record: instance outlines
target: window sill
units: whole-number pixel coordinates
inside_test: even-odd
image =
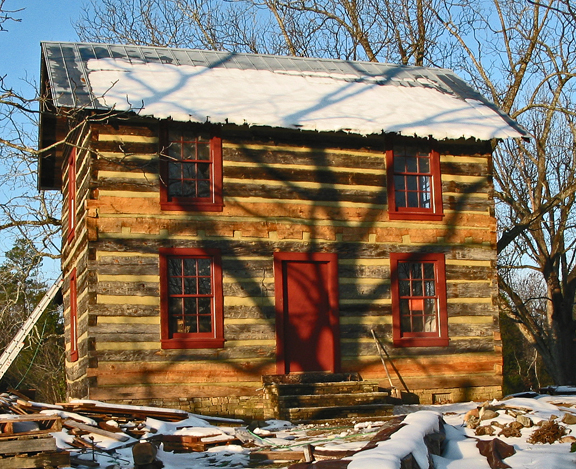
[[[397,212],[389,212],[389,220],[402,220],[425,221],[442,221],[444,217],[444,213],[418,212],[408,212],[410,211],[402,212]]]
[[[217,338],[215,339],[165,339],[161,340],[161,345],[162,349],[196,349],[219,348],[223,348],[224,346],[225,339],[221,338]]]
[[[441,338],[437,337],[433,338],[427,337],[405,337],[407,338],[395,339],[394,338],[393,343],[394,347],[447,347],[449,344],[449,338]]]
[[[189,211],[212,212],[219,212],[223,211],[223,204],[214,203],[190,202],[181,202],[174,201],[170,202],[161,202],[161,209],[165,211]]]

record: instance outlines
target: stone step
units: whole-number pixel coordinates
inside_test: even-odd
[[[362,381],[359,374],[355,372],[341,373],[319,372],[301,372],[282,375],[266,375],[262,376],[262,381],[263,385],[282,384],[318,383],[335,382]]]
[[[352,406],[374,404],[384,404],[388,403],[389,393],[385,392],[368,392],[364,393],[332,394],[298,395],[293,395],[279,396],[278,401],[278,406],[284,409],[288,408],[342,406]]]
[[[379,386],[377,382],[367,381],[351,381],[347,382],[310,383],[288,384],[274,384],[265,387],[270,394],[278,396],[293,395],[316,395],[337,394],[342,393],[346,394],[355,393],[367,393],[379,391]]]
[[[393,405],[389,404],[369,404],[365,405],[326,407],[308,407],[292,408],[287,412],[286,417],[292,422],[306,422],[320,420],[325,420],[341,418],[370,417],[388,416],[393,414]]]

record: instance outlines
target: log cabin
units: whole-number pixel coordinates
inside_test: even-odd
[[[424,403],[497,398],[501,394],[502,359],[497,307],[496,230],[491,154],[497,140],[524,137],[526,132],[450,70],[361,62],[106,44],[43,42],[42,48],[40,149],[39,189],[62,191],[62,266],[68,397],[182,408],[207,414],[262,418],[277,415],[267,385],[308,375],[377,383],[375,391],[396,388]]]

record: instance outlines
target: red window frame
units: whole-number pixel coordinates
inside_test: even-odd
[[[67,242],[71,242],[75,238],[76,222],[76,212],[77,208],[76,203],[76,148],[72,146],[68,159],[68,207]]]
[[[215,212],[223,210],[222,181],[222,141],[215,127],[200,127],[188,124],[169,122],[163,124],[160,129],[160,175],[161,179],[160,190],[161,209],[169,211],[200,211]],[[182,194],[186,190],[195,194]]]
[[[390,253],[392,311],[393,321],[393,341],[395,346],[447,346],[449,342],[448,329],[445,262],[445,254],[420,254]],[[406,330],[410,328],[424,329],[427,318],[432,318],[435,327],[429,331],[422,330],[418,331]],[[426,305],[435,307],[434,314],[426,313]],[[410,266],[407,270],[401,270],[403,266]],[[433,292],[431,288],[431,282],[433,282]],[[409,323],[410,327],[405,326]]]
[[[412,143],[395,142],[394,146],[386,151],[386,155],[389,220],[408,220],[439,221],[443,219],[443,208],[439,152],[430,148],[429,142],[423,143],[416,142]],[[425,206],[425,199],[428,199],[429,206]]]
[[[161,307],[161,343],[163,349],[223,348],[224,344],[222,274],[221,257],[219,249],[173,248],[161,248],[160,253],[160,285]],[[174,330],[174,319],[178,320],[178,315],[174,314],[180,299],[181,326],[185,328],[185,321],[189,321],[187,326],[191,327],[193,319],[198,330],[194,332],[187,332]],[[210,331],[200,331],[202,318],[205,320],[208,316],[200,313],[200,304],[205,303],[209,300]],[[207,276],[198,269],[198,260],[210,260],[210,272]],[[209,292],[201,292],[200,283],[204,279],[209,279]],[[195,313],[186,315],[186,300],[195,305]],[[180,262],[180,275],[170,276],[169,267],[176,268]],[[193,266],[197,269],[192,272],[185,272],[185,267]],[[194,291],[186,292],[187,287]],[[194,262],[184,262],[189,259]],[[179,288],[179,293],[173,290]]]
[[[76,267],[71,271],[70,278],[69,294],[70,310],[70,361],[73,362],[77,361],[79,356],[78,349],[78,331],[77,308],[77,278]]]

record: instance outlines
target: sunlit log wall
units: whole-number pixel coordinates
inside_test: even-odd
[[[78,229],[73,243],[64,242],[63,268],[66,276],[76,265],[78,278],[80,360],[68,364],[69,395],[75,397],[181,407],[220,414],[265,416],[267,411],[260,399],[261,375],[275,373],[275,334],[273,252],[337,252],[339,261],[340,317],[342,371],[358,371],[366,379],[378,379],[388,388],[388,382],[369,329],[373,328],[386,346],[407,386],[423,403],[497,397],[501,390],[501,345],[496,304],[496,226],[492,193],[490,145],[486,142],[454,141],[440,143],[444,221],[390,221],[387,212],[385,153],[386,136],[365,137],[226,126],[222,129],[224,170],[224,211],[216,213],[164,212],[160,209],[158,163],[158,124],[146,121],[136,124],[93,125],[77,139],[80,146],[91,150],[78,152]],[[219,247],[223,257],[225,347],[221,349],[163,350],[160,344],[159,286],[159,251],[160,247]],[[391,341],[390,252],[444,252],[446,261],[450,346],[394,348]],[[64,224],[68,214],[64,203]],[[401,387],[394,374],[394,384]]]

